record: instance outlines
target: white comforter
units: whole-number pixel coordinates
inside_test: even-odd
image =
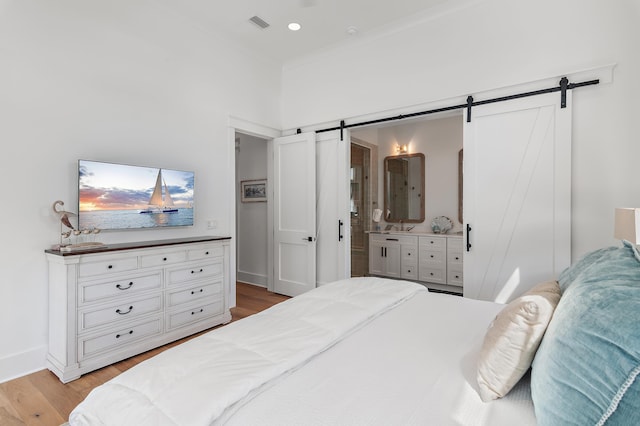
[[[374,278],[361,278],[336,282],[282,303],[268,310],[213,331],[169,350],[127,371],[92,391],[84,401],[70,414],[70,425],[212,425],[227,419],[245,400],[253,397],[263,387],[305,364],[375,318],[427,289],[418,284]]]

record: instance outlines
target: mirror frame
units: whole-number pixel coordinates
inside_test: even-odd
[[[425,221],[425,155],[422,153],[415,153],[413,154],[405,154],[389,156],[385,157],[383,165],[384,181],[383,195],[384,199],[384,220],[388,223],[407,223],[421,223]],[[389,209],[389,199],[387,191],[388,185],[388,160],[392,159],[407,158],[419,157],[421,161],[420,198],[420,219],[390,219],[386,217],[386,213]]]

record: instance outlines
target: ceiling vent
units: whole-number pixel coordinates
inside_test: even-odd
[[[254,16],[249,19],[249,21],[250,21],[262,29],[265,29],[269,27],[271,25],[269,24],[261,18],[257,16]]]

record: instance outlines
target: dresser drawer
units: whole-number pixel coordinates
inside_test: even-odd
[[[113,279],[106,281],[81,282],[79,286],[78,303],[82,305],[87,303],[115,297],[126,296],[144,291],[161,288],[161,271],[157,271],[150,274],[124,277],[120,279]]]
[[[112,274],[120,272],[136,270],[138,267],[138,260],[136,256],[132,255],[125,256],[118,256],[94,258],[81,259],[78,268],[80,278],[98,276],[106,274]]]
[[[132,324],[125,327],[119,327],[107,332],[97,335],[79,338],[78,343],[78,357],[79,361],[89,357],[101,354],[103,352],[115,349],[124,346],[133,341],[161,334],[163,330],[162,317],[159,316],[154,318]]]
[[[443,268],[433,268],[425,267],[421,265],[419,272],[419,281],[425,281],[435,283],[439,283],[446,284],[446,270]]]
[[[167,270],[166,275],[168,286],[176,285],[195,280],[203,279],[211,277],[218,276],[223,274],[223,264],[221,259],[217,261],[197,264],[186,268],[184,267]]]
[[[186,251],[182,250],[183,251],[161,252],[144,255],[140,257],[140,264],[142,268],[150,267],[166,265],[176,263],[183,262],[187,259],[187,255]]]
[[[189,250],[187,256],[189,260],[198,260],[217,257],[220,257],[224,255],[224,248],[221,246],[204,246]]]
[[[185,289],[178,287],[177,291],[168,292],[167,299],[167,307],[173,307],[182,304],[200,301],[205,299],[212,300],[221,298],[222,286],[222,278],[213,282],[207,283]]]
[[[167,315],[167,329],[170,330],[176,328],[214,316],[219,315],[223,312],[223,302],[221,300],[201,305],[185,310],[174,312]]]
[[[139,298],[133,298],[97,308],[91,310],[87,309],[79,311],[78,316],[78,333],[82,333],[93,328],[121,321],[131,320],[144,315],[155,312],[161,312],[163,307],[161,294]]]

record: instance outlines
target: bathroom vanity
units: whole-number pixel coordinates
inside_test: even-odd
[[[374,275],[407,280],[420,282],[433,289],[462,293],[463,281],[463,251],[461,234],[440,234],[398,231],[369,232],[369,274]]]

